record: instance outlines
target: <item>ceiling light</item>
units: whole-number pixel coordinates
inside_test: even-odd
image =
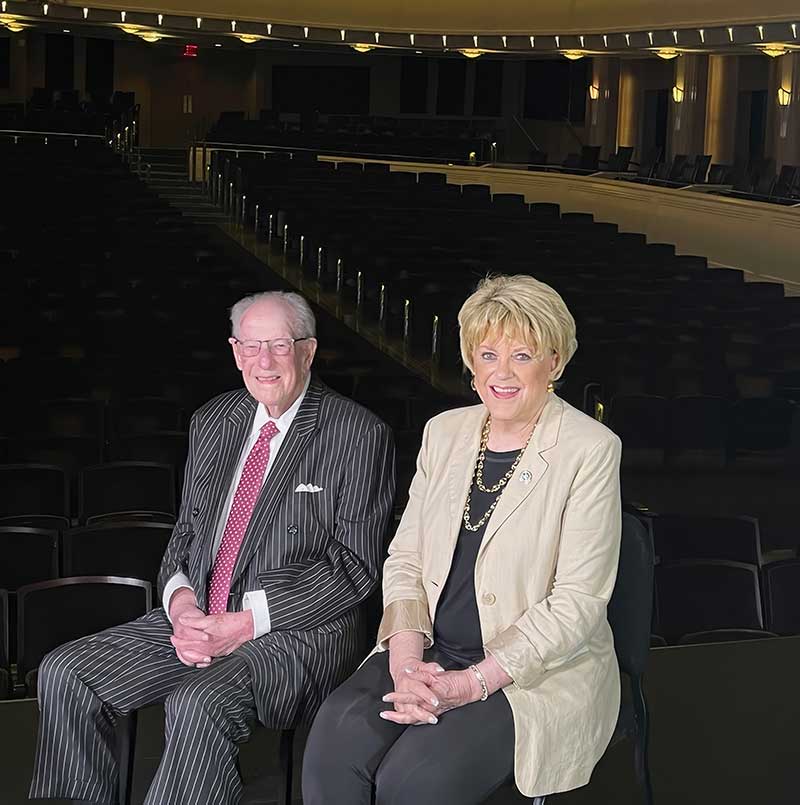
[[[797,39],[797,23],[792,23],[790,27],[791,27],[792,32],[794,40],[795,39]]]
[[[457,50],[459,53],[469,59],[474,59],[480,57],[486,51],[476,48],[465,48]]]
[[[378,44],[379,44],[380,38],[380,34],[379,32],[375,32],[374,35],[375,43]]]
[[[296,43],[293,43],[293,47],[298,48],[300,47],[300,45]]]
[[[757,28],[761,41],[765,40],[764,39],[764,26],[762,25],[758,25]]]
[[[197,17],[196,20],[196,24],[198,29],[200,29],[202,24],[202,19],[201,17]]]
[[[126,11],[121,11],[120,14],[121,21],[124,22],[126,21]]]
[[[62,29],[62,33],[68,34],[72,32],[68,29]]]
[[[655,51],[657,56],[665,60],[670,60],[676,58],[679,54],[679,52],[673,48],[660,48]]]
[[[252,44],[263,38],[257,35],[249,34],[238,34],[237,37],[242,43],[247,44]]]
[[[442,39],[443,47],[447,48],[447,35],[442,35]]]
[[[6,0],[2,0],[2,2],[0,2],[0,12],[5,13],[7,8],[7,4]]]
[[[83,18],[86,19],[88,18],[89,11],[89,7],[85,7],[82,9],[83,13]]]
[[[648,36],[649,42],[651,46],[654,44],[654,35],[652,31],[650,31],[649,33],[648,31]]]
[[[307,26],[306,25],[303,29],[305,38],[308,38],[309,31],[309,27]]]
[[[366,53],[374,49],[375,47],[374,45],[363,43],[355,43],[350,45],[354,50],[360,53]]]
[[[605,33],[603,36],[604,47],[608,48],[608,37]]]
[[[222,48],[222,44],[220,43],[214,43],[214,47]]]
[[[156,43],[165,36],[158,32],[154,31],[142,31],[137,34],[141,39],[148,43]]]
[[[626,42],[626,44],[629,48],[630,44],[630,34],[626,32],[625,36]]]
[[[580,34],[579,39],[581,47],[582,49],[585,45],[585,36]]]
[[[235,32],[236,30],[236,24],[237,24],[235,20],[231,20],[231,28],[232,32]]]
[[[120,29],[127,34],[133,35],[137,35],[139,32],[139,27],[135,25],[119,25]]]
[[[267,32],[270,37],[272,33],[272,23],[267,23]]]
[[[475,48],[478,48],[479,44],[478,43],[478,39],[479,39],[477,35],[473,35],[473,44]]]
[[[410,43],[413,47],[415,43],[415,36],[412,32],[411,34],[409,34]]]
[[[157,18],[158,22],[158,25],[161,26],[163,22],[163,14],[158,14]]]
[[[346,35],[346,31],[345,29],[341,29],[340,32],[341,41],[345,41]]]
[[[554,38],[556,46],[556,48],[560,48],[560,36],[556,35]]]
[[[505,35],[504,35],[501,37],[503,46],[505,49],[507,46],[507,36]]]
[[[535,36],[531,35],[529,38],[531,48],[535,48]]]
[[[25,26],[18,22],[12,21],[8,21],[4,23],[6,28],[13,33],[18,33],[24,30]]]
[[[675,44],[678,44],[678,32],[677,30],[673,30],[672,33]]]
[[[419,50],[417,50],[414,52],[418,55],[422,55],[423,51]]]
[[[565,50],[561,51],[561,55],[568,59],[573,61],[578,60],[584,57],[585,53],[579,50]]]
[[[49,12],[49,4],[45,3],[44,5],[43,3],[42,10],[44,15],[47,16]]]
[[[700,28],[702,29],[698,29],[698,31],[700,38],[702,44],[705,44],[705,33],[704,29]]]
[[[778,43],[771,43],[759,47],[760,51],[765,55],[775,58],[785,55],[789,50],[782,44]]]
[[[728,27],[727,30],[730,42],[734,42],[734,28],[732,27]]]

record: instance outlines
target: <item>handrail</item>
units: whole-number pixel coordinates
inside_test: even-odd
[[[32,130],[24,130],[0,129],[0,135],[31,135],[46,136],[65,137],[80,138],[106,140],[105,135],[95,134],[74,133],[66,132],[59,132]]]

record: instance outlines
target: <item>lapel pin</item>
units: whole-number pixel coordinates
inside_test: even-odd
[[[520,481],[526,485],[530,483],[532,479],[532,473],[528,470],[523,470],[520,475]]]
[[[292,524],[287,527],[287,532],[292,535],[296,535],[298,532],[298,526],[294,524]]]

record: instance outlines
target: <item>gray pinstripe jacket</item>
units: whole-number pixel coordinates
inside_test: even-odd
[[[264,589],[270,612],[271,632],[240,647],[250,666],[260,720],[272,726],[287,726],[300,714],[309,717],[327,693],[353,670],[365,650],[359,639],[360,619],[358,607],[378,585],[395,489],[394,450],[390,428],[372,413],[313,379],[261,491],[234,567],[229,608],[240,610],[244,592]],[[245,389],[222,394],[199,409],[192,417],[187,464],[179,517],[160,569],[159,590],[179,570],[188,576],[196,592],[200,609],[205,609],[215,530],[240,454],[258,404]],[[302,658],[308,690],[289,690],[278,703],[270,670],[277,650],[291,653],[299,638],[308,655]],[[300,483],[323,487],[319,493],[295,493]]]

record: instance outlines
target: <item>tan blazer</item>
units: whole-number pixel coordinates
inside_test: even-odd
[[[619,672],[605,610],[616,579],[621,523],[619,472],[621,442],[610,430],[551,394],[527,450],[488,523],[476,561],[475,587],[484,645],[514,682],[503,689],[512,709],[516,733],[515,776],[518,788],[527,796],[549,795],[586,784],[597,761],[606,749],[618,718],[620,694]],[[488,410],[482,405],[445,412],[427,423],[408,502],[384,568],[384,611],[375,651],[387,650],[389,637],[402,630],[421,631],[431,646],[436,607],[448,576]]]

